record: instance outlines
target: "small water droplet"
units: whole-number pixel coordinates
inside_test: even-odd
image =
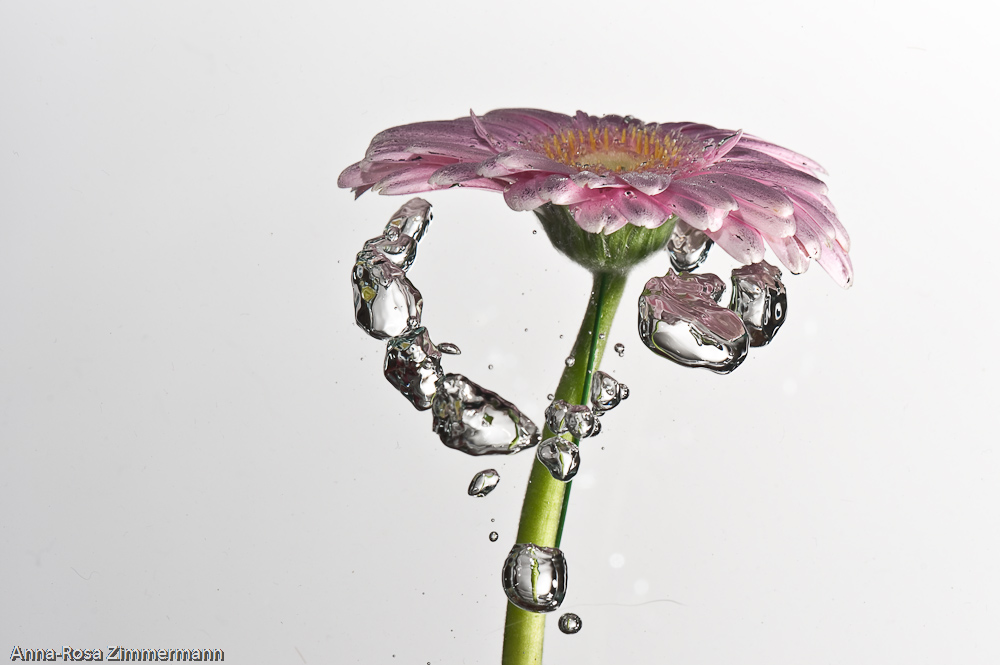
[[[487,469],[477,473],[472,480],[468,488],[468,495],[481,498],[486,496],[493,491],[500,481],[500,477],[496,469]]]
[[[572,356],[566,358],[565,363],[566,367],[572,367],[575,363],[575,358]]]
[[[689,272],[694,270],[705,261],[714,242],[703,232],[694,228],[679,220],[676,224],[667,243],[666,248],[669,254],[671,265],[679,272]]]
[[[606,338],[606,334],[602,332],[603,333],[599,333],[599,339],[603,340]]]
[[[495,522],[495,518],[491,518],[491,523]]]
[[[546,468],[554,479],[564,482],[570,481],[578,472],[580,461],[579,449],[576,444],[561,437],[555,436],[540,442],[536,452],[536,457]]]
[[[550,393],[546,396],[547,400],[551,401],[554,399],[554,395]]]
[[[585,405],[576,405],[570,404],[564,400],[554,400],[545,411],[546,424],[553,433],[558,434],[568,432],[579,439],[594,435],[596,418],[590,408]]]
[[[438,349],[443,353],[453,355],[460,355],[461,351],[459,347],[455,344],[449,342],[445,342],[438,345]]]
[[[538,546],[532,543],[521,543],[513,546],[505,561],[502,572],[502,585],[510,602],[521,609],[532,612],[549,612],[557,609],[565,597],[568,578],[568,570],[566,560],[561,550]]]
[[[494,531],[489,534],[489,539],[491,542],[495,542],[498,540],[499,536],[497,532],[495,531]]]
[[[415,321],[419,325],[423,302],[421,294],[413,285],[402,270],[378,252],[364,249],[357,256],[352,275],[356,324],[374,338],[384,339],[400,335]]]
[[[537,233],[537,230],[533,230],[532,233],[534,235],[538,234]]]
[[[616,343],[614,347],[614,349],[620,357],[624,357],[625,348],[624,344],[620,343]]]
[[[489,370],[495,369],[494,368],[493,364],[489,364],[488,367]]]
[[[536,445],[541,437],[538,428],[514,405],[491,391],[485,389],[460,374],[446,374],[438,383],[432,404],[433,428],[445,445],[471,455],[496,454],[511,454]]]
[[[725,287],[716,275],[684,273],[678,276],[671,270],[663,277],[654,277],[647,282],[639,301],[639,335],[646,346],[656,353],[684,366],[706,368],[721,374],[732,372],[746,357],[749,346],[749,336],[739,316],[717,304]]]
[[[559,630],[565,634],[574,634],[580,631],[582,627],[582,621],[579,616],[573,613],[566,613],[561,616],[558,622]]]
[[[528,328],[524,328],[524,332],[528,332]]]
[[[628,388],[603,371],[596,371],[592,378],[590,400],[594,409],[599,415],[616,407],[622,399],[626,399],[628,395]]]
[[[560,334],[559,337],[559,339],[563,339],[564,335],[562,334]]]
[[[388,340],[384,365],[384,374],[387,380],[408,400],[419,410],[429,409],[436,390],[436,383],[444,374],[440,363],[442,355],[432,342],[425,327],[415,327],[407,330],[401,335]]]
[[[765,262],[761,262],[734,269],[731,276],[733,289],[729,308],[741,318],[750,337],[750,346],[757,347],[767,345],[784,322],[787,305],[787,297],[785,288],[781,280],[781,273],[779,269]]]
[[[433,216],[431,212],[431,206],[426,200],[419,198],[414,198],[407,201],[392,217],[384,230],[387,235],[393,230],[398,234],[409,237],[416,241],[420,241],[426,231]]]

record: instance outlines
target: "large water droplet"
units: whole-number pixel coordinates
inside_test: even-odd
[[[477,473],[472,480],[468,489],[468,495],[478,497],[484,497],[490,493],[498,484],[501,478],[495,469],[487,469]]]
[[[364,249],[378,252],[395,265],[405,272],[411,267],[416,255],[417,243],[410,236],[400,235],[396,232],[396,238],[391,238],[385,235],[365,241]]]
[[[384,365],[384,375],[391,384],[419,410],[429,409],[436,390],[436,383],[444,374],[440,363],[442,355],[432,342],[425,327],[418,327],[410,329],[388,341]]]
[[[540,435],[534,423],[509,402],[492,392],[458,374],[446,374],[437,384],[437,391],[432,402],[433,428],[445,445],[471,455],[498,454],[511,454],[538,444]]]
[[[716,303],[724,290],[722,280],[711,274],[676,274],[670,270],[664,277],[654,277],[647,282],[639,301],[639,334],[646,346],[655,352],[682,365],[693,367],[704,367],[721,374],[732,372],[745,358],[749,347],[749,337],[739,317]]]
[[[578,438],[583,438],[595,435],[596,419],[590,408],[584,405],[576,405],[570,404],[564,400],[556,400],[550,404],[545,413],[546,423],[551,431],[556,434],[567,432]]]
[[[415,241],[421,240],[433,216],[431,212],[431,206],[426,200],[419,198],[413,198],[406,203],[395,213],[386,226],[385,232],[387,236],[395,233],[410,237]]]
[[[502,574],[502,582],[504,590],[511,603],[520,608],[532,612],[549,612],[557,609],[565,597],[568,577],[567,564],[562,551],[557,548],[540,547],[531,543],[515,544],[504,563]]]
[[[573,478],[578,472],[580,460],[579,448],[576,444],[561,437],[555,436],[542,441],[539,445],[536,454],[537,458],[556,480],[567,482]]]
[[[574,634],[580,631],[582,627],[582,621],[579,616],[573,613],[566,613],[561,616],[558,622],[558,624],[560,631],[566,634]]]
[[[787,297],[785,288],[781,280],[781,271],[764,261],[732,270],[732,279],[733,291],[729,307],[741,318],[750,336],[750,345],[754,347],[764,346],[769,343],[785,320],[787,311]]]
[[[618,357],[624,357],[625,348],[624,344],[620,343],[615,343],[614,348],[615,352],[620,356]]]
[[[669,255],[671,264],[677,272],[688,272],[692,271],[702,264],[706,259],[713,242],[705,233],[688,225],[684,221],[678,220],[666,245]]]
[[[400,335],[414,321],[419,323],[422,310],[422,296],[409,280],[403,271],[379,252],[371,250],[364,250],[358,254],[352,275],[356,323],[370,335],[378,339],[384,339]]]
[[[596,371],[592,377],[590,401],[598,415],[615,407],[624,399],[628,397],[629,392],[627,386],[621,384],[608,374],[602,371]]]

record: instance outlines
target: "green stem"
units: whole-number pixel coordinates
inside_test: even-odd
[[[575,404],[587,404],[593,374],[599,367],[613,318],[621,299],[627,275],[602,271],[595,274],[592,293],[573,350],[574,364],[564,369],[554,397]],[[555,480],[544,466],[535,459],[531,472],[522,511],[516,543],[532,543],[545,547],[558,546],[561,540],[571,484]],[[545,614],[527,612],[508,603],[503,649],[502,665],[541,665],[545,620]],[[543,440],[554,435],[546,426],[542,435]]]

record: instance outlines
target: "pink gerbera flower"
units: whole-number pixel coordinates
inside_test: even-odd
[[[690,122],[647,124],[629,116],[594,117],[579,111],[574,117],[536,109],[503,109],[450,121],[414,123],[386,130],[374,137],[363,160],[347,168],[339,177],[338,186],[351,188],[358,196],[371,188],[383,194],[407,194],[460,186],[501,191],[510,208],[523,211],[563,205],[584,232],[609,235],[630,224],[653,230],[674,217],[705,234],[737,260],[749,264],[763,260],[766,244],[792,273],[804,272],[813,258],[844,288],[851,285],[853,270],[848,254],[850,239],[827,196],[827,186],[815,175],[826,172],[814,160],[745,133]]]

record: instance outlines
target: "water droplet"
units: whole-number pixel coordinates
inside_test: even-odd
[[[537,230],[533,230],[532,233],[534,235],[538,234],[537,233]]]
[[[688,225],[678,219],[667,243],[666,248],[669,254],[671,264],[677,272],[691,272],[705,261],[714,242],[705,233]]]
[[[749,337],[739,316],[716,303],[725,287],[716,275],[684,273],[678,276],[672,271],[663,277],[654,277],[647,282],[639,300],[639,335],[646,346],[656,353],[685,366],[704,367],[721,374],[729,373],[741,364],[748,352]]]
[[[392,338],[388,341],[384,365],[384,375],[391,384],[419,410],[429,409],[436,390],[436,383],[444,374],[440,362],[442,355],[432,342],[425,327],[418,327],[406,331],[401,335]]]
[[[449,342],[445,342],[438,345],[438,349],[443,353],[453,355],[460,355],[461,351],[459,347],[455,344]]]
[[[393,239],[387,235],[367,240],[364,245],[364,250],[377,252],[405,272],[411,267],[416,255],[417,244],[415,240],[405,235],[399,235],[398,230]]]
[[[599,333],[599,339],[603,340],[606,338],[606,334],[602,332],[603,333]]]
[[[546,423],[551,431],[556,434],[568,432],[579,439],[594,435],[596,426],[596,418],[590,408],[584,405],[572,405],[563,400],[554,400],[545,411]]]
[[[384,339],[399,335],[411,325],[411,319],[419,323],[423,304],[421,294],[413,285],[402,270],[378,252],[371,250],[364,250],[358,254],[352,274],[356,323],[370,335],[378,339]]]
[[[575,443],[557,436],[542,441],[539,445],[536,452],[536,457],[550,473],[554,479],[565,482],[571,480],[578,472],[580,460],[579,448]]]
[[[558,622],[559,630],[565,634],[574,634],[580,631],[582,627],[582,621],[579,616],[573,613],[566,613],[561,616]]]
[[[560,334],[559,337],[559,339],[563,339],[564,335],[562,334]]]
[[[494,367],[491,363],[490,365],[489,363],[488,368],[490,370],[494,369]]]
[[[403,205],[392,217],[388,223],[385,230],[387,236],[392,228],[401,235],[410,237],[415,241],[420,241],[433,217],[430,204],[426,200],[419,198],[413,198]]]
[[[550,393],[546,396],[547,400],[551,401],[554,399],[554,395]]]
[[[622,399],[626,399],[629,393],[627,386],[621,384],[608,374],[602,371],[598,371],[593,374],[591,385],[590,400],[595,411],[599,415],[617,406]]]
[[[446,374],[438,383],[432,404],[433,428],[445,445],[471,455],[496,454],[511,454],[536,445],[540,438],[538,429],[531,420],[518,410],[516,406],[459,374]]]
[[[514,544],[504,564],[502,574],[502,584],[505,592],[511,603],[520,608],[532,612],[549,612],[557,609],[565,597],[568,577],[567,563],[561,549],[541,547],[532,543]]]
[[[495,531],[494,531],[489,534],[489,539],[491,542],[495,542],[498,540],[499,536],[497,532]]]
[[[755,347],[763,346],[769,343],[784,322],[787,309],[787,297],[785,288],[781,280],[781,271],[765,261],[732,270],[732,281],[733,289],[729,308],[741,318],[750,337],[750,346]]]
[[[620,357],[624,357],[625,348],[624,344],[620,343],[616,343],[614,347],[614,349]]]
[[[472,480],[468,489],[468,494],[479,498],[484,497],[490,493],[498,484],[501,478],[495,469],[487,469],[477,473]]]
[[[595,414],[594,424],[592,432],[590,433],[590,437],[594,437],[600,434],[602,430],[602,424],[599,418],[598,419]]]
[[[572,367],[575,363],[575,358],[572,356],[566,358],[565,363],[566,367]]]

